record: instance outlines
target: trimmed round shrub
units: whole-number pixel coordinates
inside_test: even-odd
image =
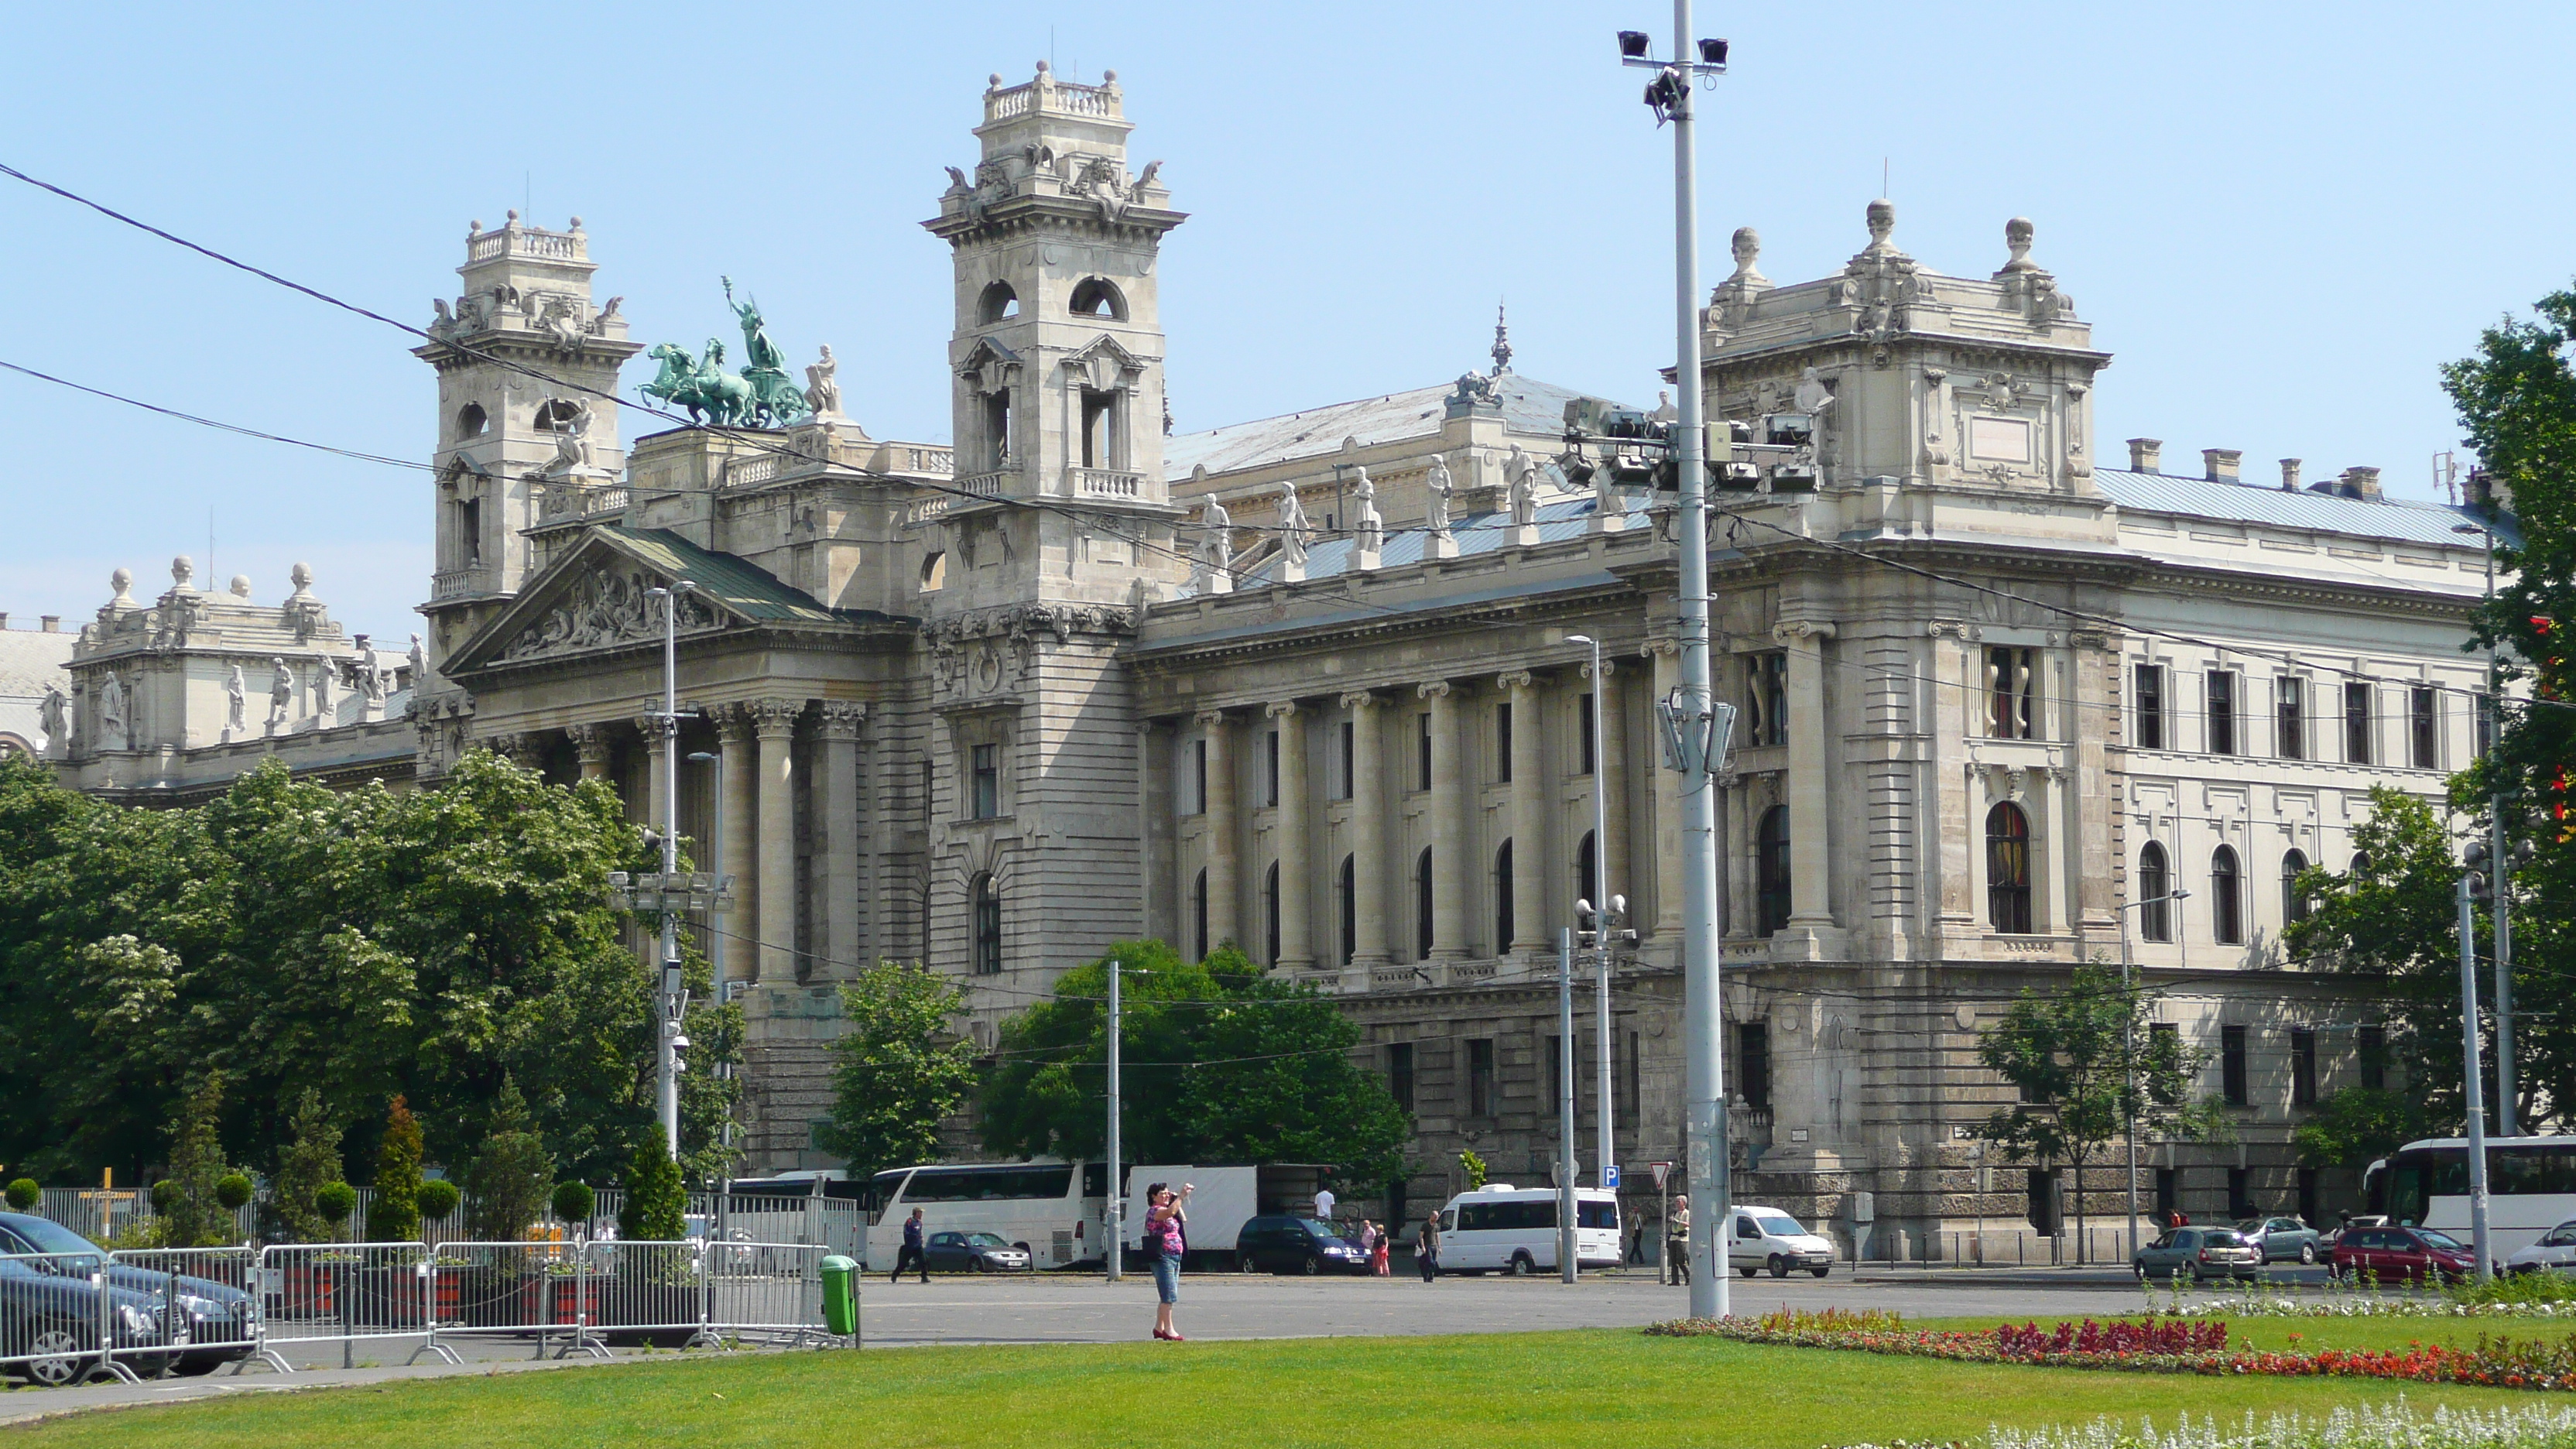
[[[34,1179],[21,1178],[9,1182],[5,1189],[5,1201],[12,1210],[24,1213],[33,1211],[41,1204],[41,1187]]]
[[[568,1181],[557,1184],[553,1190],[551,1204],[554,1216],[561,1222],[586,1222],[594,1213],[597,1198],[592,1188],[580,1181]]]
[[[254,1195],[254,1183],[245,1173],[227,1173],[217,1181],[215,1188],[215,1201],[226,1211],[236,1211],[250,1203]]]
[[[324,1185],[315,1192],[314,1208],[318,1216],[326,1223],[336,1228],[347,1220],[356,1209],[358,1198],[357,1191],[347,1183],[335,1181]]]
[[[430,1179],[422,1182],[416,1196],[416,1204],[423,1219],[445,1220],[455,1213],[461,1197],[460,1191],[454,1183],[441,1179]]]
[[[156,1214],[168,1216],[177,1208],[181,1200],[182,1192],[180,1184],[174,1180],[164,1179],[153,1184],[150,1190],[149,1199]]]

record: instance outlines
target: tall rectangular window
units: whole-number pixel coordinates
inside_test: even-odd
[[[1355,791],[1355,727],[1352,721],[1345,720],[1339,724],[1338,779],[1336,798],[1347,800],[1353,798]]]
[[[1488,1039],[1471,1039],[1466,1042],[1467,1112],[1470,1117],[1489,1118],[1495,1115],[1495,1069],[1494,1040]]]
[[[2035,650],[2028,648],[1999,646],[1987,648],[1990,737],[2013,739],[2038,738],[2038,685]]]
[[[1787,738],[1786,652],[1771,652],[1746,656],[1747,685],[1744,727],[1746,744],[1754,747],[1785,745]]]
[[[2247,1027],[2230,1025],[2222,1027],[2221,1061],[2222,1095],[2227,1105],[2244,1106],[2251,1104],[2248,1065]]]
[[[1510,783],[1512,779],[1513,728],[1514,724],[1512,706],[1508,701],[1497,703],[1495,707],[1495,759],[1493,778],[1497,783]]]
[[[998,777],[998,745],[991,743],[980,743],[971,747],[971,819],[990,819],[999,816]]]
[[[2236,674],[2228,671],[2211,671],[2206,676],[2206,751],[2211,754],[2232,755],[2238,753],[2236,709]]]
[[[1270,730],[1265,735],[1265,804],[1272,809],[1280,804],[1281,772],[1281,738],[1279,730]]]
[[[2346,762],[2366,765],[2372,763],[2372,687],[2368,682],[2348,682],[2343,686],[2344,752]]]
[[[2154,1200],[2156,1216],[2169,1221],[2171,1215],[2180,1209],[2180,1174],[2177,1168],[2156,1168],[2154,1176]]]
[[[1208,806],[1208,742],[1203,738],[1191,740],[1185,763],[1184,787],[1186,797],[1185,813],[1195,815],[1206,813]]]
[[[1633,1124],[1638,1118],[1641,1101],[1641,1033],[1632,1030],[1627,1037],[1627,1051],[1623,1071],[1620,1077],[1624,1087],[1619,1109],[1622,1118]]]
[[[1736,1059],[1738,1094],[1749,1109],[1760,1111],[1770,1110],[1772,1100],[1771,1065],[1767,1022],[1742,1022],[1737,1025]]]
[[[2385,1091],[2387,1056],[2385,1027],[2374,1024],[2364,1024],[2357,1029],[2357,1075],[2359,1083],[2366,1091]]]
[[[1388,1045],[1389,1090],[1399,1108],[1409,1113],[1415,1110],[1416,1091],[1415,1082],[1415,1048],[1412,1042],[1399,1042]]]
[[[2316,1039],[2314,1030],[2294,1028],[2291,1032],[2292,1106],[2312,1107],[2316,1100],[2317,1072]]]
[[[2434,688],[2418,686],[2410,689],[2410,710],[2411,766],[2420,769],[2439,769],[2438,730],[2438,692]]]
[[[2474,746],[2477,757],[2482,758],[2488,753],[2492,746],[2494,726],[2494,709],[2492,697],[2484,692],[2473,695],[2474,723]]]
[[[1596,744],[1592,694],[1587,692],[1578,696],[1575,702],[1576,712],[1576,733],[1578,741],[1577,775],[1588,776],[1595,772]]]
[[[2167,729],[2164,667],[2159,665],[2141,665],[2136,668],[2135,714],[2136,718],[2135,744],[2138,748],[2160,750],[2167,748]]]
[[[2275,681],[2276,725],[2276,753],[2279,758],[2295,760],[2306,758],[2306,729],[2304,680],[2284,676]]]
[[[2227,1175],[2228,1214],[2232,1218],[2249,1218],[2259,1215],[2252,1199],[2249,1170],[2242,1168],[2228,1168]]]
[[[1433,754],[1432,716],[1427,712],[1417,714],[1417,790],[1427,792],[1432,788],[1433,778],[1432,758]]]

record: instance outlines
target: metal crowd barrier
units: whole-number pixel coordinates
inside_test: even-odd
[[[435,1282],[426,1245],[416,1242],[271,1245],[260,1252],[259,1271],[263,1308],[259,1358],[282,1371],[291,1371],[278,1350],[336,1340],[341,1346],[343,1368],[354,1367],[354,1346],[358,1341],[419,1339],[407,1363],[428,1355],[456,1364],[462,1360],[438,1341],[434,1311]]]
[[[824,1329],[820,1264],[833,1250],[827,1245],[786,1245],[751,1243],[719,1243],[708,1246],[703,1259],[707,1286],[708,1322],[724,1333],[773,1342],[802,1343],[830,1337]]]
[[[264,1308],[258,1288],[258,1250],[244,1246],[173,1249],[124,1250],[111,1253],[106,1273],[112,1288],[148,1298],[142,1309],[154,1322],[157,1344],[110,1350],[140,1371],[156,1375],[203,1373],[229,1364],[236,1374],[256,1361],[282,1368],[284,1364],[262,1345]]]
[[[535,1339],[535,1357],[542,1358],[559,1343],[558,1359],[580,1351],[606,1358],[607,1352],[594,1330],[600,1322],[600,1286],[578,1242],[532,1240],[519,1242],[448,1242],[440,1245],[430,1262],[435,1332],[443,1337],[481,1336]]]

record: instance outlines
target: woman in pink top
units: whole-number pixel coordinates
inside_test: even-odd
[[[1142,1249],[1151,1266],[1158,1293],[1158,1308],[1153,1336],[1158,1340],[1185,1341],[1172,1324],[1182,1261],[1186,1248],[1184,1205],[1195,1185],[1185,1183],[1176,1194],[1159,1182],[1148,1187],[1149,1206],[1142,1232]]]

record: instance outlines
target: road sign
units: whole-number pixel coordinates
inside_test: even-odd
[[[1669,1173],[1673,1165],[1670,1161],[1658,1161],[1650,1164],[1650,1170],[1656,1187],[1659,1192],[1664,1188]]]
[[[1603,1190],[1616,1191],[1620,1185],[1620,1169],[1615,1165],[1603,1165],[1601,1171]]]

